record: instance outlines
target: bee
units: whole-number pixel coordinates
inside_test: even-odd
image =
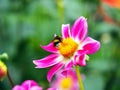
[[[59,43],[63,42],[62,41],[62,37],[58,36],[55,36],[53,40],[53,43],[54,47],[58,47]]]

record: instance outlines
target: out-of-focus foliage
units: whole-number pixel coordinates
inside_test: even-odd
[[[37,59],[43,58],[45,56],[49,54],[40,48],[40,44],[46,45],[47,44],[52,41],[54,34],[62,35],[61,34],[61,24],[64,23],[64,24],[68,23],[72,25],[75,20],[80,16],[85,16],[87,19],[89,28],[88,33],[88,35],[101,42],[101,49],[96,54],[92,55],[90,55],[90,61],[87,62],[87,66],[85,67],[81,67],[82,72],[85,76],[85,80],[82,82],[84,82],[85,90],[120,90],[120,85],[119,87],[120,81],[120,50],[119,52],[120,46],[120,9],[115,8],[109,6],[98,0],[60,0],[63,2],[63,6],[62,11],[63,9],[62,17],[60,17],[61,12],[58,6],[57,1],[60,1],[58,0],[0,0],[0,53],[4,53],[4,52],[8,53],[9,57],[9,61],[4,62],[7,64],[8,68],[9,71],[15,84],[19,84],[25,80],[27,79],[31,79],[36,80],[39,84],[45,88],[49,88],[49,84],[47,80],[46,81],[46,76],[48,69],[37,69],[33,68],[36,66],[32,63],[32,60]],[[0,83],[0,90],[11,90],[11,87],[7,77],[6,77],[4,81]]]

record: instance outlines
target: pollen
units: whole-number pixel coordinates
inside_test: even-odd
[[[67,90],[65,89],[69,89],[72,85],[72,79],[69,77],[68,77],[61,79],[60,84],[60,86],[61,88]]]
[[[58,49],[60,53],[61,54],[66,58],[68,58],[72,56],[74,54],[78,47],[78,44],[71,38],[65,38],[65,40],[64,38],[60,44],[59,43]]]

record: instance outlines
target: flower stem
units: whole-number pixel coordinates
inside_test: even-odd
[[[13,88],[14,86],[14,84],[12,79],[10,75],[8,69],[7,72],[7,76],[10,83]]]
[[[80,90],[84,90],[84,88],[80,74],[79,66],[77,66],[75,67],[77,75],[80,88]]]

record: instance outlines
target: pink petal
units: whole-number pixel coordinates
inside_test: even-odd
[[[81,55],[86,54],[86,51],[84,50],[78,50],[76,54],[77,55]]]
[[[58,51],[54,46],[52,42],[51,43],[45,46],[40,45],[42,46],[40,47],[49,52],[55,53],[59,52]]]
[[[54,74],[61,69],[64,65],[65,64],[59,63],[57,64],[51,68],[48,72],[47,76],[47,80],[50,82]]]
[[[34,86],[29,89],[30,90],[42,90],[42,87],[38,86]]]
[[[36,68],[44,68],[52,66],[60,62],[60,61],[61,60],[56,58],[60,55],[56,54],[52,54],[42,59],[38,60],[33,60],[33,62],[36,66],[37,64]]]
[[[27,90],[25,88],[19,85],[15,85],[17,86],[14,86],[12,90]]]
[[[77,80],[77,78],[75,70],[72,68],[68,68],[70,69],[65,69],[60,73],[64,76],[67,77],[68,75],[72,77],[70,78],[73,78],[73,80]]]
[[[92,54],[98,51],[100,47],[100,42],[89,37],[87,37],[81,44],[81,45],[84,51],[85,49],[86,53],[87,54]]]
[[[46,90],[59,90],[56,88],[49,88]]]
[[[23,82],[21,86],[22,86],[27,90],[34,86],[37,86],[37,83],[33,80],[27,80]]]
[[[73,79],[74,82],[77,82],[78,80],[75,70],[72,68],[68,68],[70,69],[64,69],[61,74],[66,77],[69,76]]]
[[[75,70],[71,68],[68,72],[68,75],[70,75],[75,83],[76,82],[78,81],[77,75]]]
[[[65,65],[65,69],[72,68],[73,64],[73,61],[72,60]]]
[[[78,55],[75,55],[73,61],[73,65],[76,66],[77,65],[76,60],[76,59]]]
[[[62,27],[62,36],[63,38],[67,38],[70,37],[70,31],[69,24],[65,24],[67,25],[63,24]]]
[[[85,55],[81,55],[81,56],[76,57],[76,61],[77,65],[83,66],[87,66],[86,65]]]
[[[61,73],[62,75],[66,77],[69,69],[64,69]],[[58,74],[58,76],[59,76],[59,75]],[[57,76],[57,78],[58,78],[58,77]]]
[[[86,18],[85,18],[81,16],[82,17],[80,17],[77,19],[72,27],[72,32],[71,30],[72,36],[75,40],[76,39],[80,40],[81,41],[84,39],[87,33],[88,27]]]

